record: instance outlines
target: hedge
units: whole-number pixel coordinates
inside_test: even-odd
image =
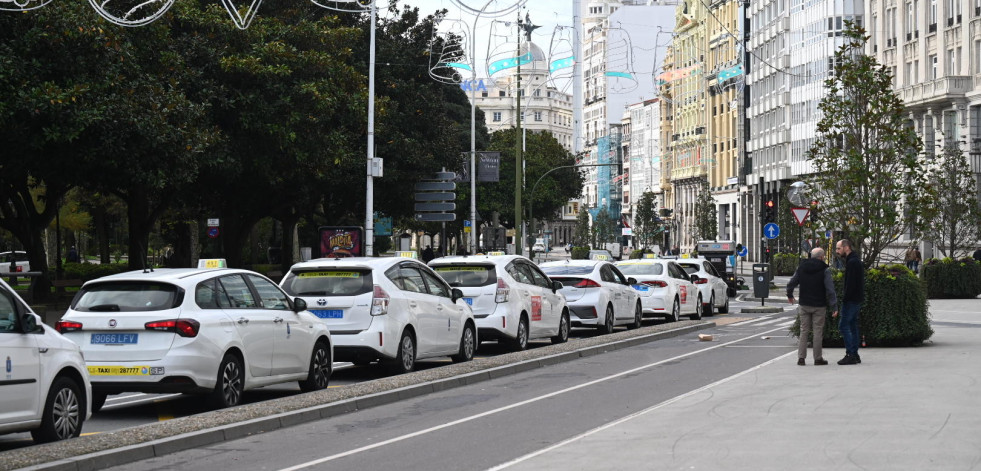
[[[957,260],[949,258],[939,259],[934,258],[926,261],[921,267],[921,276],[926,286],[928,298],[957,298],[968,299],[977,297],[981,292],[981,263],[971,258]]]
[[[918,345],[932,336],[933,331],[929,323],[929,315],[925,284],[903,265],[895,264],[873,269],[866,270],[865,300],[859,311],[859,332],[868,347],[902,347]],[[844,345],[838,326],[838,319],[831,316],[834,309],[828,308],[824,333],[824,346],[839,347]],[[833,270],[836,293],[843,293],[843,271]],[[795,338],[800,336],[800,321],[799,316],[791,328],[791,333]]]
[[[130,271],[128,263],[115,263],[105,264],[83,263],[65,263],[63,266],[63,279],[78,279],[86,281],[114,274]]]
[[[798,254],[779,253],[773,254],[770,270],[772,275],[791,276],[794,274],[800,262],[800,258]]]

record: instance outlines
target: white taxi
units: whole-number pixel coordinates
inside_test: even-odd
[[[676,322],[684,314],[695,320],[701,319],[702,296],[693,282],[698,276],[689,275],[674,260],[660,259],[638,259],[616,263],[623,273],[634,278],[637,282],[633,287],[639,292],[643,308],[644,317],[663,317],[672,322]]]
[[[219,268],[215,269],[160,269],[128,272],[105,277],[85,283],[56,327],[65,336],[81,346],[93,387],[93,410],[98,411],[104,404],[107,395],[130,391],[152,393],[205,393],[214,407],[220,408],[238,405],[244,391],[272,384],[297,381],[304,392],[327,388],[332,366],[332,342],[326,324],[306,310],[306,303],[301,299],[292,299],[268,278],[248,270]]]
[[[78,437],[84,423],[91,415],[92,390],[79,347],[49,327],[42,325],[41,320],[7,284],[0,279],[0,359],[4,366],[0,373],[0,434],[29,431],[36,442],[41,443]]]
[[[693,282],[699,290],[703,301],[702,306],[703,316],[713,316],[716,309],[719,313],[728,313],[729,307],[728,285],[723,277],[709,261],[703,258],[677,259],[678,264],[690,275],[699,276]]]
[[[601,260],[565,260],[544,263],[540,265],[541,270],[554,280],[561,282],[563,286],[560,292],[565,296],[570,313],[573,327],[594,327],[603,333],[611,333],[616,325],[626,325],[630,328],[639,328],[642,322],[642,308],[637,291],[630,286],[637,281],[623,275],[613,263]]]
[[[570,317],[565,298],[559,291],[563,287],[561,283],[553,281],[526,257],[515,255],[479,255],[469,256],[440,257],[431,261],[430,265],[450,286],[461,289],[465,301],[472,306],[480,340],[496,340],[510,344],[513,350],[519,351],[527,348],[529,339],[550,338],[553,343],[562,343],[568,341],[570,326]]]
[[[376,361],[388,362],[395,373],[411,372],[417,359],[450,356],[455,362],[472,360],[477,344],[477,333],[472,311],[464,300],[461,290],[452,288],[426,265],[416,260],[402,257],[372,258],[368,256],[341,259],[323,258],[294,264],[280,283],[286,292],[305,300],[314,314],[327,322],[336,343],[335,350],[338,361],[350,361],[359,366]]]

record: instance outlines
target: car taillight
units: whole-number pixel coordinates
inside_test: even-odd
[[[182,337],[196,337],[199,331],[200,325],[198,321],[191,319],[172,319],[149,322],[145,323],[145,330],[173,332]]]
[[[590,279],[584,279],[578,283],[572,286],[578,288],[599,288],[600,286],[598,283]]]
[[[659,280],[656,280],[652,281],[646,281],[642,282],[642,284],[650,286],[661,287],[667,287],[667,283],[664,281]]]
[[[83,326],[81,323],[69,321],[58,321],[55,325],[55,329],[60,333],[64,333],[69,332],[78,331],[82,330]]]
[[[497,287],[495,297],[495,303],[504,303],[508,301],[510,289],[509,285],[502,279],[498,277]]]
[[[390,301],[390,297],[384,289],[378,285],[374,285],[373,292],[372,305],[370,315],[375,316],[383,315],[387,314]]]
[[[23,272],[23,266],[16,266],[15,271],[16,272]]]
[[[705,278],[699,278],[692,283],[696,284],[705,284],[709,281]]]

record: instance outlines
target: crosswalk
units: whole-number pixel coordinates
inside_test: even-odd
[[[796,320],[796,316],[792,317],[782,316],[762,316],[760,317],[746,320],[730,324],[730,326],[745,326],[756,327],[761,326],[788,327],[793,325]]]

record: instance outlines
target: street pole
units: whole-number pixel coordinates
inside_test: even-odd
[[[369,57],[369,77],[367,131],[367,165],[366,188],[365,232],[364,249],[364,256],[369,257],[373,256],[373,170],[374,146],[374,105],[375,83],[375,61],[376,39],[375,31],[376,13],[376,1],[372,0],[370,10],[370,34]]]
[[[521,44],[522,22],[519,11],[518,16],[518,33],[516,87],[516,106],[515,113],[517,126],[516,127],[516,138],[515,145],[516,149],[515,172],[515,203],[514,207],[515,217],[515,248],[517,254],[521,254],[524,245],[522,237],[522,202],[523,162],[521,132]]]

